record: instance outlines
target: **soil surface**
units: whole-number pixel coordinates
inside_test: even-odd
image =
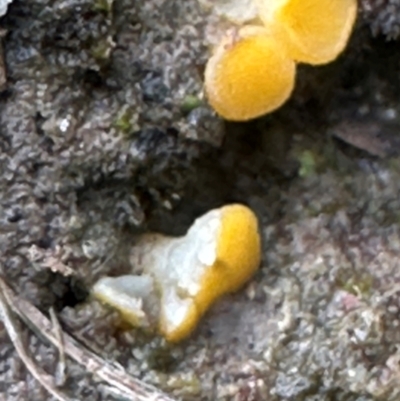
[[[400,396],[400,303],[399,299],[400,213],[400,55],[397,42],[400,8],[396,1],[361,1],[357,26],[347,50],[331,65],[315,68],[300,65],[296,89],[290,101],[276,113],[242,125],[220,121],[202,98],[202,70],[209,54],[205,38],[210,14],[195,0],[28,0],[14,0],[0,21],[3,34],[0,67],[0,272],[5,281],[21,296],[46,314],[54,307],[64,331],[81,338],[102,357],[120,363],[131,374],[162,389],[176,399],[214,401],[397,401]],[[174,347],[158,337],[131,329],[122,329],[119,315],[88,297],[92,284],[103,275],[117,275],[129,271],[128,252],[140,233],[155,231],[171,235],[182,235],[198,215],[233,201],[249,205],[259,218],[263,239],[263,262],[256,276],[242,291],[219,301],[207,314],[191,338]],[[30,375],[14,349],[4,325],[0,322],[0,401],[49,401],[55,399]],[[66,383],[60,387],[71,399],[100,401],[116,399],[82,367],[68,358]],[[21,324],[24,343],[37,362],[49,375],[57,370],[58,351]]]

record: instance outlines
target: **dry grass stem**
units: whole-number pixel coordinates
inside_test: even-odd
[[[66,380],[66,362],[64,345],[63,332],[55,311],[52,306],[49,311],[50,316],[51,320],[54,330],[54,334],[58,342],[57,346],[59,353],[59,359],[57,367],[56,375],[55,379],[58,386],[64,385]]]
[[[0,290],[0,317],[3,322],[7,332],[14,346],[16,351],[23,362],[27,369],[32,375],[53,397],[60,401],[73,401],[57,389],[53,377],[49,375],[39,367],[37,366],[35,362],[28,354],[21,338],[21,332],[17,322],[11,312],[9,306],[9,301],[4,293],[3,287],[3,283],[1,283]]]
[[[120,366],[106,361],[81,345],[71,336],[63,331],[63,352],[69,357],[85,367],[87,372],[92,374],[103,380],[112,388],[114,393],[118,394],[120,400],[122,396],[131,401],[174,401],[173,399],[156,388],[141,381],[131,376]],[[0,291],[3,295],[3,297],[13,310],[28,326],[40,336],[44,338],[60,350],[60,341],[54,333],[54,328],[50,320],[31,304],[14,293],[0,277]],[[67,398],[58,398],[64,401]]]

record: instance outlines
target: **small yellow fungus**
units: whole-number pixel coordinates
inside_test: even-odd
[[[252,119],[277,109],[288,99],[293,89],[295,80],[295,63],[288,57],[280,43],[275,40],[265,28],[254,26],[247,26],[227,36],[216,49],[215,53],[208,61],[205,72],[205,89],[209,102],[216,112],[226,119],[240,121]]]
[[[132,249],[131,262],[135,275],[113,278],[104,278],[94,285],[93,294],[102,301],[118,309],[126,320],[133,325],[144,327],[156,322],[159,331],[169,342],[177,342],[188,336],[195,328],[200,318],[215,301],[224,294],[236,291],[248,281],[258,268],[260,263],[261,249],[257,218],[250,209],[242,205],[234,204],[210,211],[196,220],[185,236],[177,238],[149,234],[143,237]]]
[[[259,15],[266,27],[272,30],[275,39],[285,46],[289,55],[296,61],[315,65],[328,63],[336,58],[343,50],[347,43],[355,21],[357,12],[357,0],[255,0],[259,10]]]

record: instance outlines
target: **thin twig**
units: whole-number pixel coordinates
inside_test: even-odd
[[[16,351],[28,370],[37,381],[55,398],[60,401],[71,401],[71,399],[58,390],[55,385],[53,378],[36,365],[34,361],[29,357],[21,339],[21,334],[17,324],[9,308],[9,304],[1,286],[0,291],[0,317],[3,322],[7,332],[14,346]]]
[[[84,348],[72,337],[64,332],[63,336],[65,353],[77,362],[85,367],[87,371],[97,376],[106,382],[112,387],[114,387],[121,393],[126,394],[126,397],[132,401],[174,401],[174,400],[156,388],[141,381],[129,375],[122,367],[110,363],[104,360],[92,352]],[[8,287],[4,281],[0,278],[0,289],[17,315],[23,320],[36,332],[45,338],[55,346],[59,343],[53,333],[51,322],[36,308],[31,304],[17,295]]]
[[[57,386],[61,386],[64,385],[66,381],[66,362],[64,344],[63,336],[63,332],[60,324],[56,315],[56,312],[52,306],[49,311],[50,316],[53,327],[54,333],[58,343],[57,346],[59,353],[59,359],[57,367],[57,370],[55,378]]]

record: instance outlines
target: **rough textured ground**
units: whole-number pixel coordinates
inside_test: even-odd
[[[348,401],[399,400],[399,340],[400,168],[398,131],[400,82],[398,44],[385,39],[398,37],[399,4],[395,1],[362,1],[359,23],[346,53],[334,64],[316,69],[301,67],[293,99],[274,115],[246,124],[221,123],[201,101],[201,72],[208,53],[204,39],[208,15],[199,9],[196,0],[107,1],[71,0],[14,0],[0,23],[6,32],[3,42],[6,80],[0,95],[0,255],[2,275],[14,289],[46,313],[51,306],[58,310],[65,329],[85,337],[99,353],[124,365],[128,371],[185,400],[290,401]],[[181,235],[194,218],[210,208],[237,200],[251,206],[259,216],[264,240],[263,265],[253,282],[242,292],[222,301],[212,309],[191,339],[174,348],[136,331],[120,331],[116,314],[86,298],[88,288],[102,274],[125,272],[129,248],[138,233],[153,230]],[[0,325],[0,400],[50,400],[45,390],[29,375],[10,344],[4,326]],[[79,400],[105,400],[104,391],[81,367],[69,361],[67,382],[63,390]],[[53,373],[58,353],[26,330],[26,342],[43,369]],[[75,271],[77,278],[70,279],[45,267],[54,257]]]

